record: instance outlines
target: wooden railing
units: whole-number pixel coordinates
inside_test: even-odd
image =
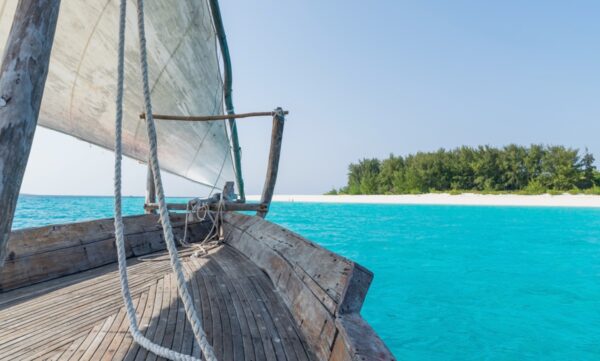
[[[256,215],[263,218],[267,215],[273,196],[277,177],[282,145],[285,116],[290,113],[280,108],[270,112],[256,112],[235,114],[221,115],[193,116],[152,114],[153,119],[158,120],[189,121],[211,121],[266,116],[273,116],[272,129],[268,165],[260,203],[256,204],[246,204],[244,199],[240,202],[227,202],[222,210],[227,211],[256,211]],[[153,213],[159,206],[155,203],[154,186],[150,169],[149,167],[146,197],[146,201],[144,207],[146,213]],[[182,204],[168,204],[168,209],[179,210],[186,210],[188,205]],[[140,113],[140,119],[146,119],[146,113]],[[218,206],[214,205],[211,209],[216,210]]]

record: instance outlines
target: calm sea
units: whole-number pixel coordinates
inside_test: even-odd
[[[400,360],[600,360],[600,209],[448,206],[352,205],[294,203],[275,203],[268,218],[317,242],[325,247],[363,264],[376,274],[362,313]],[[112,216],[112,197],[65,197],[21,196],[14,225],[18,228]],[[126,214],[138,214],[143,204],[143,198],[124,198]]]

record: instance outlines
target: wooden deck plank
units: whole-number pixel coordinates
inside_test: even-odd
[[[232,289],[240,301],[245,315],[249,331],[246,337],[250,339],[254,353],[255,360],[267,360],[267,352],[264,345],[260,330],[252,309],[250,305],[250,301],[243,289],[238,279],[230,276],[230,281],[233,287]],[[233,274],[233,269],[232,271],[228,274]]]
[[[244,347],[241,328],[241,321],[234,306],[229,287],[232,287],[228,280],[228,276],[218,278],[219,284],[218,291],[219,289],[220,298],[226,306],[230,331],[229,345],[232,349],[232,353],[229,354],[233,361],[239,361],[244,360]],[[223,357],[227,358],[227,353],[225,353]],[[242,320],[244,317],[242,314]]]
[[[165,299],[167,303],[163,307],[165,318],[163,336],[161,341],[157,337],[154,342],[172,350],[172,344],[176,325],[177,309],[177,285],[175,277],[173,274],[165,275],[169,285],[165,293]],[[165,361],[165,359],[158,357],[157,360],[161,361]],[[153,360],[150,356],[148,360]]]
[[[101,329],[104,328],[107,323],[111,322],[111,317],[105,319],[102,323],[96,324],[89,332],[85,340],[81,343],[77,349],[71,356],[68,360],[81,360],[82,356],[87,350],[93,342],[96,336]]]
[[[214,294],[216,301],[220,308],[220,314],[222,326],[222,331],[223,353],[221,359],[233,360],[233,334],[229,312],[229,308],[222,294],[222,288],[226,286],[223,280],[227,275],[218,273],[219,270],[215,267],[211,267],[215,264],[215,258],[212,258],[210,262],[207,263],[207,268],[216,270],[218,272],[214,272],[215,276],[211,285],[214,291]]]
[[[95,286],[91,286],[79,288],[77,284],[59,292],[32,298],[20,303],[17,307],[9,307],[2,310],[5,315],[9,316],[0,323],[0,339],[6,333],[11,333],[14,337],[13,328],[22,330],[21,320],[30,324],[35,320],[46,317],[45,314],[51,314],[63,307],[64,302],[68,302],[73,311],[77,307],[83,306],[84,308],[92,300],[97,301],[101,298],[112,298],[115,292],[120,290],[120,286],[117,280],[113,277],[112,281],[108,279],[95,284]],[[130,277],[130,286],[133,295],[134,294],[144,289],[146,283],[156,276],[138,275],[137,274]],[[38,311],[43,309],[43,313]]]
[[[276,329],[283,342],[286,355],[288,360],[301,361],[308,360],[308,356],[304,347],[300,341],[297,334],[294,330],[294,327],[289,326],[293,321],[287,318],[283,310],[279,308],[280,302],[272,298],[276,293],[267,293],[268,289],[264,288],[260,279],[258,278],[251,277],[251,280],[254,284],[254,288],[258,295],[262,298],[265,303],[265,308],[270,315]]]
[[[282,344],[282,338],[275,326],[270,314],[266,308],[264,299],[256,292],[250,279],[244,279],[244,289],[254,301],[255,313],[261,320],[265,328],[265,335],[267,336],[267,340],[263,339],[263,342],[270,342],[275,352],[277,360],[290,360],[286,357],[286,353]]]
[[[193,267],[192,262],[183,262],[183,268],[184,268],[192,296],[194,300],[194,306],[198,312],[198,316],[202,325],[202,329],[206,330],[204,324],[201,298],[200,293],[194,272],[195,270]],[[200,348],[197,344],[193,332],[191,332],[192,327],[188,321],[184,312],[183,318],[185,319],[183,323],[183,338],[181,348],[181,353],[199,358],[200,356]]]
[[[112,343],[115,337],[119,335],[119,331],[121,328],[124,322],[127,323],[127,317],[125,308],[123,305],[119,310],[115,319],[109,330],[105,334],[98,344],[97,348],[93,354],[92,353],[91,359],[96,360],[100,360],[107,350]],[[139,303],[142,296],[133,300],[134,309],[137,309]]]
[[[61,360],[156,360],[160,359],[137,345],[128,333],[129,323],[122,302],[116,265],[107,265],[96,269],[0,294],[0,360],[28,360],[32,359]],[[305,344],[291,316],[277,295],[272,294],[274,289],[268,277],[236,250],[225,246],[214,250],[204,257],[182,259],[188,284],[208,337],[218,357],[223,360],[266,361],[303,361],[311,358],[301,356]],[[131,290],[141,331],[151,340],[186,354],[201,356],[178,295],[175,279],[166,260],[144,262],[132,260],[128,270]]]
[[[235,289],[235,286],[229,277],[225,277],[225,281],[227,284],[227,291],[234,308],[235,318],[238,323],[241,340],[241,345],[237,345],[238,349],[241,346],[243,358],[239,358],[248,361],[255,360],[255,354],[250,327],[241,301]],[[230,274],[228,264],[220,264],[226,273]]]
[[[71,342],[68,346],[64,351],[64,352],[59,355],[58,354],[56,359],[54,360],[68,360],[74,352],[78,349],[81,344],[86,339],[87,335],[84,335],[80,337]]]
[[[108,346],[105,352],[101,356],[100,360],[104,361],[108,361],[113,359],[123,343],[129,333],[129,321],[126,314],[120,325],[116,331],[112,340]],[[138,323],[140,323],[139,315],[141,315],[146,306],[147,301],[149,292],[145,292],[141,294],[141,295],[136,308],[136,313],[138,316]]]
[[[118,298],[106,293],[93,293],[82,299],[74,297],[74,301],[66,297],[59,297],[50,301],[55,304],[54,307],[45,307],[33,308],[25,307],[20,318],[13,314],[19,310],[10,309],[5,313],[8,317],[15,316],[14,318],[20,321],[16,324],[9,324],[4,326],[4,330],[0,334],[0,340],[8,335],[15,342],[22,338],[30,338],[32,333],[41,332],[51,326],[55,328],[60,325],[60,322],[69,322],[80,319],[82,315],[97,314],[106,307],[111,307],[119,302]],[[146,281],[134,283],[132,295],[136,297],[138,293],[146,287]],[[65,314],[63,312],[66,305],[69,309],[69,313]],[[0,345],[0,350],[9,345],[9,343]],[[120,292],[118,288],[110,290],[112,292]],[[94,308],[89,307],[90,302],[94,304]]]
[[[247,301],[247,306],[251,311],[259,332],[260,341],[262,344],[264,351],[264,356],[266,360],[277,360],[276,353],[271,340],[271,336],[268,330],[262,315],[260,307],[257,303],[257,300],[249,289],[248,290],[243,279],[237,279],[234,281],[239,283],[238,291],[241,291]],[[257,340],[254,341],[256,344]]]
[[[175,302],[176,314],[174,334],[173,341],[171,347],[175,351],[182,352],[184,331],[184,327],[186,326],[187,322],[185,310],[183,302],[180,300],[176,292]],[[189,284],[188,282],[188,290],[189,288]]]
[[[195,276],[195,270],[191,262],[183,262],[184,269],[189,281],[188,282],[192,296],[194,300],[195,309],[199,312],[199,316],[203,329],[205,330],[203,318],[203,313],[200,294],[198,288]],[[191,326],[187,320],[187,318],[184,314],[186,318],[184,325],[184,330],[183,341],[181,351],[182,353],[191,355],[198,358],[200,357],[200,351],[193,334],[191,331]]]
[[[144,335],[150,340],[154,340],[156,334],[159,327],[160,317],[162,313],[163,300],[164,296],[165,282],[165,277],[158,279],[158,282],[154,300],[154,304],[151,318],[149,321],[149,325]],[[135,360],[138,361],[146,360],[151,355],[145,348],[139,347],[136,355]]]
[[[213,286],[215,282],[215,276],[211,274],[201,276],[201,278],[204,284],[204,289],[208,296],[212,321],[213,339],[212,345],[217,359],[222,359],[223,351],[223,331],[220,306],[217,301],[215,291]],[[206,268],[201,268],[201,273]]]
[[[31,332],[32,334],[30,337],[22,336],[15,340],[12,340],[3,344],[0,354],[9,354],[14,357],[31,352],[32,348],[49,347],[58,340],[63,337],[69,338],[80,333],[82,329],[88,328],[96,322],[106,319],[106,313],[119,306],[118,302],[114,301],[100,308],[86,314],[76,320],[69,320],[59,324],[54,327],[50,324],[43,328]],[[62,312],[69,312],[67,309]]]
[[[298,330],[293,326],[294,322],[289,312],[284,309],[282,301],[273,289],[274,287],[270,280],[261,273],[254,273],[256,268],[249,260],[244,257],[235,257],[233,249],[226,248],[223,253],[215,257],[218,266],[224,267],[223,273],[227,273],[229,270],[224,268],[230,266],[231,260],[236,259],[236,266],[242,270],[242,273],[248,275],[248,279],[252,281],[256,294],[265,304],[265,309],[270,315],[276,330],[284,345],[284,349],[288,360],[308,360],[308,356],[309,352],[306,343],[303,343]],[[223,255],[229,255],[229,257],[223,257]]]
[[[158,286],[158,281],[155,281],[153,285],[149,288],[146,304],[139,319],[139,328],[144,335],[147,335],[150,322],[154,310],[156,294]],[[113,357],[113,360],[126,360],[130,361],[135,359],[140,348],[138,344],[133,342],[133,338],[127,332],[119,348]]]

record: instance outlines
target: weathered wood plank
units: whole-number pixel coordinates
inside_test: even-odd
[[[234,228],[227,228],[225,233],[229,235],[226,241],[237,249],[268,274],[275,284],[281,296],[294,317],[296,324],[300,326],[310,345],[319,359],[327,359],[335,336],[334,311],[329,309],[316,297],[314,293],[298,274],[294,267],[280,254],[263,243],[264,237],[254,238],[249,232],[247,227],[244,232]],[[323,298],[331,300],[325,293]],[[253,228],[258,223],[250,223]],[[227,221],[228,217],[225,217],[227,226]]]
[[[156,193],[153,173],[152,168],[148,162],[147,172],[146,187],[145,204],[150,204],[156,202]],[[157,210],[151,209],[145,209],[145,214],[155,214]]]
[[[288,326],[289,324],[293,324],[293,319],[290,318],[289,312],[282,307],[283,303],[273,299],[273,297],[276,297],[276,292],[268,292],[269,290],[273,291],[273,284],[268,284],[264,278],[253,278],[256,288],[268,304],[268,309],[275,315],[274,318],[279,332],[284,335],[284,342],[286,342],[286,354],[290,354],[288,359],[295,359],[303,361],[307,361],[309,358],[309,351],[304,343],[302,342],[303,338],[299,334],[297,328]],[[295,356],[291,355],[291,351],[295,353]]]
[[[367,269],[343,257],[324,249],[296,234],[276,225],[258,218],[235,213],[229,213],[224,216],[225,235],[227,234],[226,242],[249,258],[252,263],[260,267],[271,279],[276,289],[293,316],[295,322],[301,329],[311,349],[319,359],[328,360],[334,351],[337,356],[345,353],[341,351],[352,348],[350,337],[340,341],[339,334],[344,334],[346,324],[338,321],[342,316],[361,321],[360,327],[367,331],[368,325],[360,316],[360,311],[373,276]],[[374,332],[365,332],[363,342],[384,345]],[[296,352],[295,356],[302,357],[302,353]],[[269,308],[269,312],[277,312],[273,309]],[[343,341],[343,347],[337,344]],[[300,350],[297,344],[294,349]],[[248,287],[244,285],[244,293]],[[352,354],[349,350],[346,354]]]
[[[239,360],[250,361],[255,359],[254,347],[252,341],[252,336],[246,315],[240,300],[235,289],[235,287],[230,277],[226,277],[224,281],[227,285],[226,289],[228,294],[226,297],[230,299],[233,305],[235,314],[230,311],[230,317],[234,318],[239,328],[239,333],[240,335],[238,339],[233,341],[236,348],[234,351],[234,359]],[[222,267],[225,274],[234,274],[234,270],[230,270],[228,263],[220,262],[220,266]],[[241,358],[237,353],[239,349],[240,347],[242,352]]]
[[[174,350],[178,352],[184,352],[182,349],[183,345],[184,331],[185,327],[188,322],[185,312],[184,306],[177,293],[177,290],[175,290],[175,301],[174,299],[176,313],[175,318],[175,323],[173,341],[171,347]],[[191,291],[191,288],[188,281],[188,288]],[[184,351],[189,355],[190,351]],[[193,292],[189,293],[193,296]],[[188,263],[187,261],[182,263]]]
[[[121,346],[125,344],[126,340],[129,335],[129,320],[125,317],[124,317],[119,327],[115,332],[115,334],[105,353],[102,356],[100,360],[103,361],[109,361],[114,359],[121,360],[125,355],[118,355],[118,353],[121,348]],[[141,315],[145,309],[148,300],[149,292],[145,292],[140,295],[140,298],[136,308],[136,314]]]
[[[203,312],[200,295],[195,277],[195,271],[192,262],[182,262],[188,281],[188,286],[191,292],[194,302],[195,309],[197,310],[199,319],[201,320],[203,330],[206,330],[203,319]],[[185,320],[184,325],[184,332],[181,352],[185,354],[189,354],[195,357],[200,357],[200,351],[199,347],[191,330],[191,326],[187,320],[187,317],[184,315]]]
[[[152,340],[156,339],[155,335],[159,326],[159,321],[162,309],[163,303],[163,298],[165,285],[164,284],[165,280],[162,276],[157,283],[152,312],[151,316],[149,320],[148,326],[144,334],[147,339]],[[141,361],[146,360],[149,354],[147,350],[138,346],[135,356],[135,361]],[[129,360],[129,357],[125,358]]]
[[[64,353],[59,356],[63,360],[69,360],[71,357],[76,351],[84,341],[88,335],[84,335],[73,341],[72,341],[64,352]]]
[[[0,268],[9,254],[6,250],[18,197],[36,127],[45,84],[48,72],[50,58],[60,5],[60,0],[19,0],[6,45],[0,70],[0,223]]]
[[[246,320],[246,323],[248,327],[248,333],[245,333],[244,339],[253,347],[245,346],[244,348],[246,355],[246,359],[250,358],[250,360],[263,360],[266,358],[265,351],[257,324],[254,316],[250,307],[248,299],[243,291],[242,287],[239,283],[238,279],[230,277],[229,280],[232,286],[231,292],[235,294],[236,298],[239,300],[240,308]],[[234,272],[230,270],[229,274],[234,274]],[[249,351],[251,350],[255,351],[252,353]],[[233,266],[231,270],[235,269]]]
[[[0,292],[78,272],[116,262],[116,253],[114,235],[114,224],[112,218],[93,221],[75,223],[57,226],[50,226],[26,229],[13,232],[9,241],[9,257],[4,267],[0,271]],[[141,216],[124,217],[127,257],[139,256],[166,249],[157,215],[143,215]],[[210,229],[208,222],[189,222],[188,227],[188,235],[194,239],[203,239]],[[184,215],[173,215],[174,226],[173,230],[176,237],[182,237],[184,232]]]
[[[168,318],[170,305],[171,295],[171,277],[167,275],[163,277],[162,293],[160,291],[161,300],[161,304],[160,311],[156,318],[156,330],[152,339],[153,342],[157,344],[162,345],[163,340],[167,330]],[[149,352],[143,360],[152,361],[157,360],[157,355]],[[157,297],[159,294],[157,291]]]
[[[215,355],[218,359],[223,359],[224,350],[223,349],[224,340],[223,329],[223,320],[221,319],[222,311],[216,296],[216,292],[214,288],[215,276],[211,274],[202,274],[202,272],[207,268],[202,268],[201,271],[202,277],[201,278],[204,285],[204,291],[208,296],[211,314],[212,324],[212,344]],[[208,328],[208,324],[204,327]]]
[[[95,325],[89,332],[87,336],[83,342],[79,346],[71,356],[68,360],[80,360],[87,349],[92,343],[95,338],[96,334],[103,328],[105,324],[109,322],[108,318]]]
[[[242,252],[254,262],[258,262],[259,266],[269,272],[272,279],[277,280],[277,272],[294,271],[311,290],[320,301],[334,314],[337,310],[337,305],[341,302],[347,282],[349,273],[355,264],[345,258],[327,250],[316,244],[305,239],[299,235],[267,221],[247,223],[244,218],[253,218],[239,214],[224,214],[225,222],[231,226],[230,233],[234,228],[241,232],[236,234],[253,239]],[[264,260],[263,248],[273,252],[275,256]],[[240,238],[230,237],[230,241],[237,244],[244,241]]]
[[[152,314],[153,314],[158,283],[156,280],[148,290],[148,294],[145,306],[138,321],[139,323],[140,331],[148,338],[148,330]],[[127,333],[115,355],[112,360],[126,360],[130,361],[135,359],[140,348],[138,344],[133,342],[133,338]]]
[[[374,331],[357,312],[352,314],[342,315],[336,319],[336,324],[339,331],[338,339],[344,343],[345,352],[340,351],[340,356],[331,357],[330,361],[392,361],[396,360],[387,347],[381,340]]]
[[[220,308],[220,313],[222,326],[223,344],[223,350],[222,359],[233,360],[234,356],[234,344],[231,315],[229,314],[231,305],[227,304],[223,295],[222,288],[226,286],[222,279],[228,277],[217,267],[213,267],[216,263],[214,258],[205,266],[212,268],[214,273],[220,276],[216,276],[211,280],[213,281],[212,286],[217,303]]]
[[[36,285],[0,294],[0,334],[0,359],[23,360],[43,358],[105,360],[146,360],[159,359],[135,345],[128,333],[128,324],[120,294],[117,270],[113,264],[65,277],[66,283],[63,287]],[[299,357],[298,348],[305,344],[303,335],[281,298],[275,294],[274,286],[265,274],[238,251],[227,245],[210,251],[208,255],[200,258],[185,258],[183,262],[197,307],[202,310],[205,330],[211,332],[222,359],[263,361],[268,360],[306,360]],[[132,260],[129,268],[130,284],[142,332],[155,342],[199,356],[198,348],[180,306],[168,261],[158,260],[143,262]],[[205,314],[210,315],[210,321],[207,326]],[[48,281],[49,284],[58,283],[61,279]],[[79,277],[79,282],[72,281]]]

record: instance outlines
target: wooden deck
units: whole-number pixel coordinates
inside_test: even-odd
[[[156,356],[147,352],[133,343],[128,331],[128,323],[122,302],[116,264],[109,265],[0,294],[0,360],[157,360]],[[219,360],[314,360],[303,337],[268,276],[238,251],[226,244],[202,258],[184,257],[183,261],[197,308],[201,313],[204,328]],[[130,260],[129,273],[131,290],[137,310],[140,327],[147,337],[155,342],[183,353],[199,356],[199,348],[194,339],[177,293],[176,286],[168,261],[160,259],[152,261]]]

